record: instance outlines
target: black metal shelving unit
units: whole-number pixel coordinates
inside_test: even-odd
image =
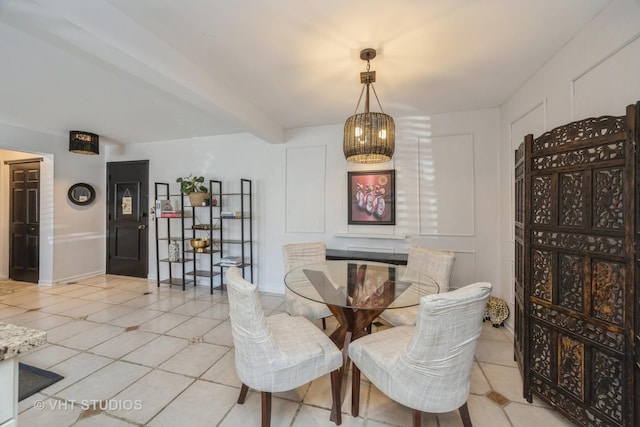
[[[215,206],[210,202],[208,206],[185,206],[185,196],[181,194],[170,194],[170,184],[161,182],[155,183],[155,200],[170,200],[179,201],[180,209],[175,211],[175,216],[162,217],[161,212],[155,211],[157,285],[168,284],[172,286],[181,286],[184,291],[187,285],[198,285],[200,280],[207,280],[212,295],[215,288],[225,289],[224,272],[230,265],[223,263],[223,258],[227,256],[238,256],[242,262],[236,265],[242,272],[242,276],[253,283],[254,274],[252,208],[252,181],[247,179],[240,179],[240,192],[224,193],[222,181],[209,179],[209,192],[212,200],[217,199]],[[169,261],[169,257],[161,257],[161,253],[168,252],[168,245],[173,239],[179,243],[181,256],[177,261]],[[201,252],[194,250],[189,243],[191,238],[208,237],[212,240],[210,246]],[[168,265],[168,277],[162,280],[161,267],[164,263]],[[231,217],[223,215],[226,209],[238,214]],[[180,231],[176,230],[179,223]]]
[[[235,266],[241,270],[243,277],[253,283],[254,277],[253,240],[252,211],[252,181],[248,179],[240,179],[240,192],[226,193],[221,193],[221,231],[220,236],[221,260],[227,256],[240,256],[241,263]],[[238,212],[241,214],[231,217],[223,215],[226,209],[234,209],[239,206],[239,211],[232,210],[232,212]],[[221,270],[230,266],[222,263],[217,263]]]
[[[155,207],[156,257],[157,285],[166,284],[173,286],[181,286],[184,291],[187,285],[195,282],[187,278],[185,264],[194,262],[193,258],[186,258],[185,245],[185,233],[184,196],[181,194],[170,194],[170,186],[168,183],[157,182],[154,189],[155,201],[180,201],[180,210],[169,216],[164,217]],[[181,255],[177,261],[170,261],[168,257],[161,257],[161,250],[168,254],[168,249],[170,241],[176,241],[180,245],[181,251]],[[161,280],[161,265],[168,264],[168,277]],[[176,234],[176,226],[172,225],[179,222],[180,226],[180,233]]]
[[[221,194],[222,186],[221,181],[215,180],[210,180],[209,183],[210,202],[208,206],[191,206],[192,219],[191,225],[186,227],[185,233],[189,235],[189,239],[199,237],[210,238],[211,242],[210,246],[200,253],[189,246],[189,248],[184,252],[194,259],[193,268],[191,271],[187,271],[186,275],[192,277],[197,282],[198,278],[208,279],[211,295],[215,287],[219,287],[222,291],[222,279],[219,286],[215,286],[215,278],[222,275],[222,269],[215,266],[217,255],[221,253],[220,244],[221,228],[219,195]],[[206,212],[206,220],[196,224],[199,219],[199,214]],[[213,201],[214,199],[218,201],[214,207]]]

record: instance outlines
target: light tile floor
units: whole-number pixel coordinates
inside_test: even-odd
[[[61,374],[64,379],[19,403],[19,424],[24,427],[105,426],[258,426],[260,422],[260,395],[252,391],[244,405],[236,404],[240,383],[235,373],[233,348],[226,295],[217,291],[211,296],[207,287],[197,287],[183,291],[179,288],[157,287],[154,281],[116,276],[98,276],[65,285],[41,286],[12,281],[0,281],[0,321],[45,330],[48,334],[47,344],[20,357],[20,361]],[[469,400],[470,413],[475,427],[546,427],[574,425],[536,399],[531,405],[523,399],[520,375],[512,356],[512,337],[505,328],[494,328],[486,321],[477,348]],[[329,420],[330,404],[330,382],[327,376],[290,392],[273,395],[272,426],[334,426]],[[363,382],[360,415],[354,419],[350,414],[350,375],[343,382],[343,426],[411,426],[411,411],[390,400],[367,382]],[[458,411],[444,414],[423,416],[423,427],[461,427]],[[283,295],[263,294],[262,301],[266,314],[284,311]],[[331,331],[335,324],[330,321],[326,330]]]

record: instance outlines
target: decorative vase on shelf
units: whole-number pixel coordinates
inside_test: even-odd
[[[168,249],[168,260],[171,262],[179,262],[180,250],[178,243],[173,240],[169,242]]]
[[[193,192],[188,194],[189,199],[191,204],[191,206],[208,206],[209,197],[210,197],[209,193],[199,192]]]

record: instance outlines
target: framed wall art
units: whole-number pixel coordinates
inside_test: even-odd
[[[395,170],[381,170],[379,171],[368,171],[348,172],[348,224],[375,225],[395,225]]]

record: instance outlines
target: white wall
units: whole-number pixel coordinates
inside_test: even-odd
[[[502,283],[513,282],[514,263],[513,176],[514,151],[523,140],[525,135],[532,133],[535,137],[558,126],[577,120],[604,115],[624,116],[626,106],[640,100],[640,85],[637,80],[640,75],[640,2],[632,0],[614,0],[572,40],[543,67],[500,108],[500,183],[500,214],[502,218],[500,232],[500,274]],[[513,286],[508,287],[509,292],[504,295],[513,310]],[[509,318],[507,326],[512,327],[513,318]]]
[[[3,161],[40,156],[44,158],[41,165],[40,226],[40,284],[64,283],[79,278],[104,273],[105,267],[105,170],[104,155],[90,156],[68,153],[68,136],[54,135],[0,123],[0,277],[8,277],[8,252],[9,244],[8,231],[9,211],[8,174],[9,168]],[[81,207],[71,204],[67,199],[67,192],[70,186],[79,182],[89,183],[96,188],[96,200],[91,206]]]
[[[497,110],[397,118],[397,149],[392,163],[363,167],[346,163],[342,154],[342,124],[288,130],[286,145],[272,145],[246,134],[117,147],[101,147],[103,154],[95,157],[67,153],[67,135],[54,135],[0,124],[0,150],[12,150],[43,155],[43,211],[41,267],[43,283],[57,283],[104,271],[105,241],[105,161],[149,159],[151,180],[171,180],[191,171],[235,185],[242,176],[254,180],[256,263],[259,285],[264,291],[283,292],[281,245],[287,242],[325,240],[329,247],[404,252],[414,243],[456,251],[457,257],[452,280],[454,287],[479,279],[493,282],[495,295],[512,302],[513,240],[513,151],[527,132],[536,135],[569,121],[605,114],[622,115],[626,105],[640,100],[640,2],[632,0],[615,0]],[[348,170],[395,168],[398,209],[396,226],[348,226],[346,219],[346,179]],[[97,201],[82,210],[66,201],[67,188],[75,182],[88,182],[97,188]],[[305,203],[305,208],[286,211],[299,188],[317,195],[317,203]],[[6,275],[7,237],[5,225],[0,228],[0,276]],[[0,224],[6,224],[6,191],[0,182]],[[287,164],[301,158],[308,160],[310,174]],[[154,244],[150,239],[150,277],[154,277]],[[6,180],[5,169],[1,169],[0,180]]]
[[[107,161],[148,159],[150,164],[150,182],[159,181],[174,183],[176,178],[193,172],[209,179],[221,179],[225,187],[238,190],[240,178],[252,179],[254,186],[254,219],[256,282],[264,292],[284,293],[281,245],[290,242],[326,241],[329,248],[362,249],[387,252],[407,252],[411,245],[418,244],[455,251],[458,257],[452,279],[452,286],[460,286],[480,279],[496,283],[496,292],[501,292],[498,280],[498,240],[494,237],[498,224],[498,110],[396,118],[397,132],[396,153],[391,163],[375,165],[353,165],[346,162],[342,150],[342,124],[292,129],[287,131],[287,144],[273,145],[246,134],[241,134],[145,144],[132,144],[107,150]],[[397,215],[395,226],[347,225],[347,170],[396,169]],[[154,226],[150,235],[150,277],[155,278]],[[421,206],[429,206],[428,213]],[[153,200],[153,187],[149,196]]]
[[[223,192],[236,192],[240,190],[240,178],[252,179],[254,196],[253,201],[253,217],[255,278],[259,277],[262,288],[276,292],[280,290],[281,280],[274,284],[269,278],[282,276],[278,273],[282,263],[281,259],[275,264],[271,261],[273,248],[272,242],[282,229],[284,215],[282,182],[284,174],[283,159],[284,146],[269,144],[249,134],[236,134],[226,136],[206,137],[164,142],[132,144],[118,147],[111,147],[106,150],[107,162],[149,159],[149,178],[150,182],[149,199],[154,200],[154,182],[164,182],[172,184],[172,193],[179,193],[179,188],[175,181],[177,177],[185,176],[190,174],[201,175],[207,179],[218,179],[223,181]],[[150,220],[149,247],[149,278],[156,279],[155,223]]]

